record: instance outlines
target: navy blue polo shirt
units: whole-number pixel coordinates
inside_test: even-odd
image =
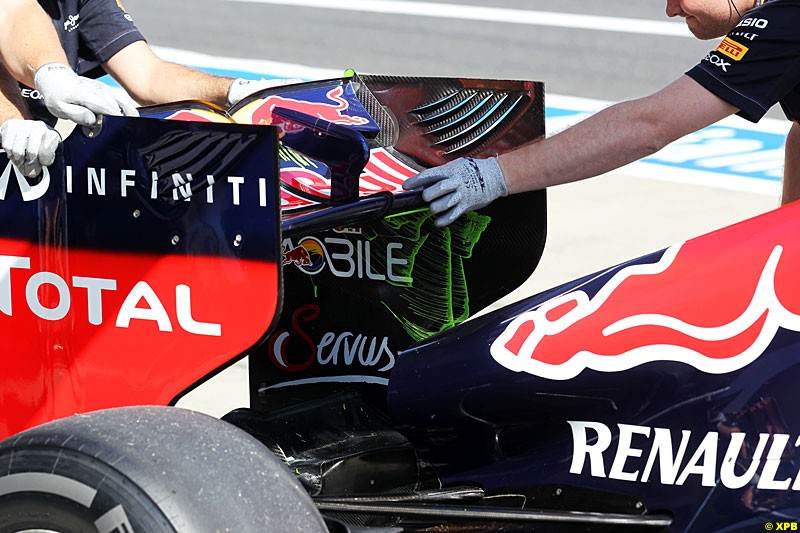
[[[130,16],[124,9],[120,0],[37,0],[52,20],[70,64],[77,73],[84,76],[95,78],[105,74],[101,65],[122,49],[133,43],[144,39]],[[43,105],[37,92],[23,86],[22,93],[25,97],[33,116],[52,123],[53,119]]]
[[[775,104],[779,102],[787,118],[796,122],[800,117],[800,0],[772,0],[745,13],[738,25],[727,35],[716,49],[708,53],[701,62],[686,73],[711,92],[740,109],[739,116],[756,123]]]

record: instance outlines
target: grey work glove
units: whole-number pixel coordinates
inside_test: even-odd
[[[463,214],[484,207],[499,197],[508,195],[508,193],[503,174],[496,158],[478,159],[468,157],[458,159],[441,166],[427,169],[403,182],[403,188],[407,190],[424,187],[422,198],[430,204],[429,208],[435,215],[442,215],[435,219],[436,226],[441,227],[449,225]]]
[[[39,68],[34,75],[35,88],[42,94],[44,102],[50,113],[59,118],[70,120],[84,126],[91,126],[97,123],[99,115],[115,115],[138,116],[135,102],[128,96],[99,81],[79,76],[65,65],[58,63],[49,63]]]
[[[42,168],[51,165],[55,159],[55,153],[61,140],[59,134],[43,122],[34,120],[12,119],[0,124],[0,144],[10,160],[26,177],[34,178],[42,172]]]
[[[251,80],[243,78],[238,78],[233,81],[229,87],[227,97],[228,104],[232,106],[251,94],[264,89],[280,86],[302,83],[304,80],[295,78],[287,79],[270,79],[262,78],[258,80]]]

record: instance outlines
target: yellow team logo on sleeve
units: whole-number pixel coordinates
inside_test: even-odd
[[[726,37],[717,48],[717,51],[738,62],[747,52],[749,48],[727,37]]]

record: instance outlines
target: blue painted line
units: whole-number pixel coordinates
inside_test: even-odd
[[[671,167],[692,170],[717,172],[735,176],[775,182],[781,182],[784,156],[785,135],[780,134],[733,128],[714,125],[704,129],[643,160]]]
[[[584,114],[584,112],[579,112],[573,109],[559,108],[550,106],[546,106],[545,109],[547,118],[559,118],[571,116],[578,116]]]

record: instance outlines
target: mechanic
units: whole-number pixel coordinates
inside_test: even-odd
[[[23,174],[29,177],[34,177],[40,174],[43,166],[48,166],[53,163],[56,151],[61,139],[57,132],[41,121],[26,119],[26,107],[16,80],[8,72],[3,65],[0,65],[0,146],[7,154],[9,158]]]
[[[27,103],[27,109],[23,108],[24,117],[41,120],[52,126],[58,117],[89,126],[96,123],[98,114],[137,116],[136,104],[128,94],[142,106],[188,99],[200,99],[226,107],[261,89],[300,80],[252,80],[221,77],[162,60],[156,56],[119,0],[37,0],[0,0],[0,58],[6,70],[23,85],[21,92]],[[50,161],[50,143],[37,143],[31,139],[28,152],[37,147],[43,152],[35,155],[38,161]],[[93,79],[106,73],[110,74],[126,91],[120,91]],[[42,126],[35,132],[30,128],[32,139],[36,138]]]
[[[553,136],[496,157],[485,159],[462,158],[422,172],[404,183],[405,189],[424,188],[423,197],[435,215],[437,226],[446,226],[466,212],[481,208],[501,196],[577,181],[602,174],[654,153],[669,143],[735,113],[755,123],[776,103],[780,103],[787,118],[793,122],[786,140],[782,204],[800,199],[800,74],[800,0],[666,0],[666,13],[668,17],[682,16],[694,36],[702,40],[726,36],[719,46],[681,77],[653,95],[616,104]]]

